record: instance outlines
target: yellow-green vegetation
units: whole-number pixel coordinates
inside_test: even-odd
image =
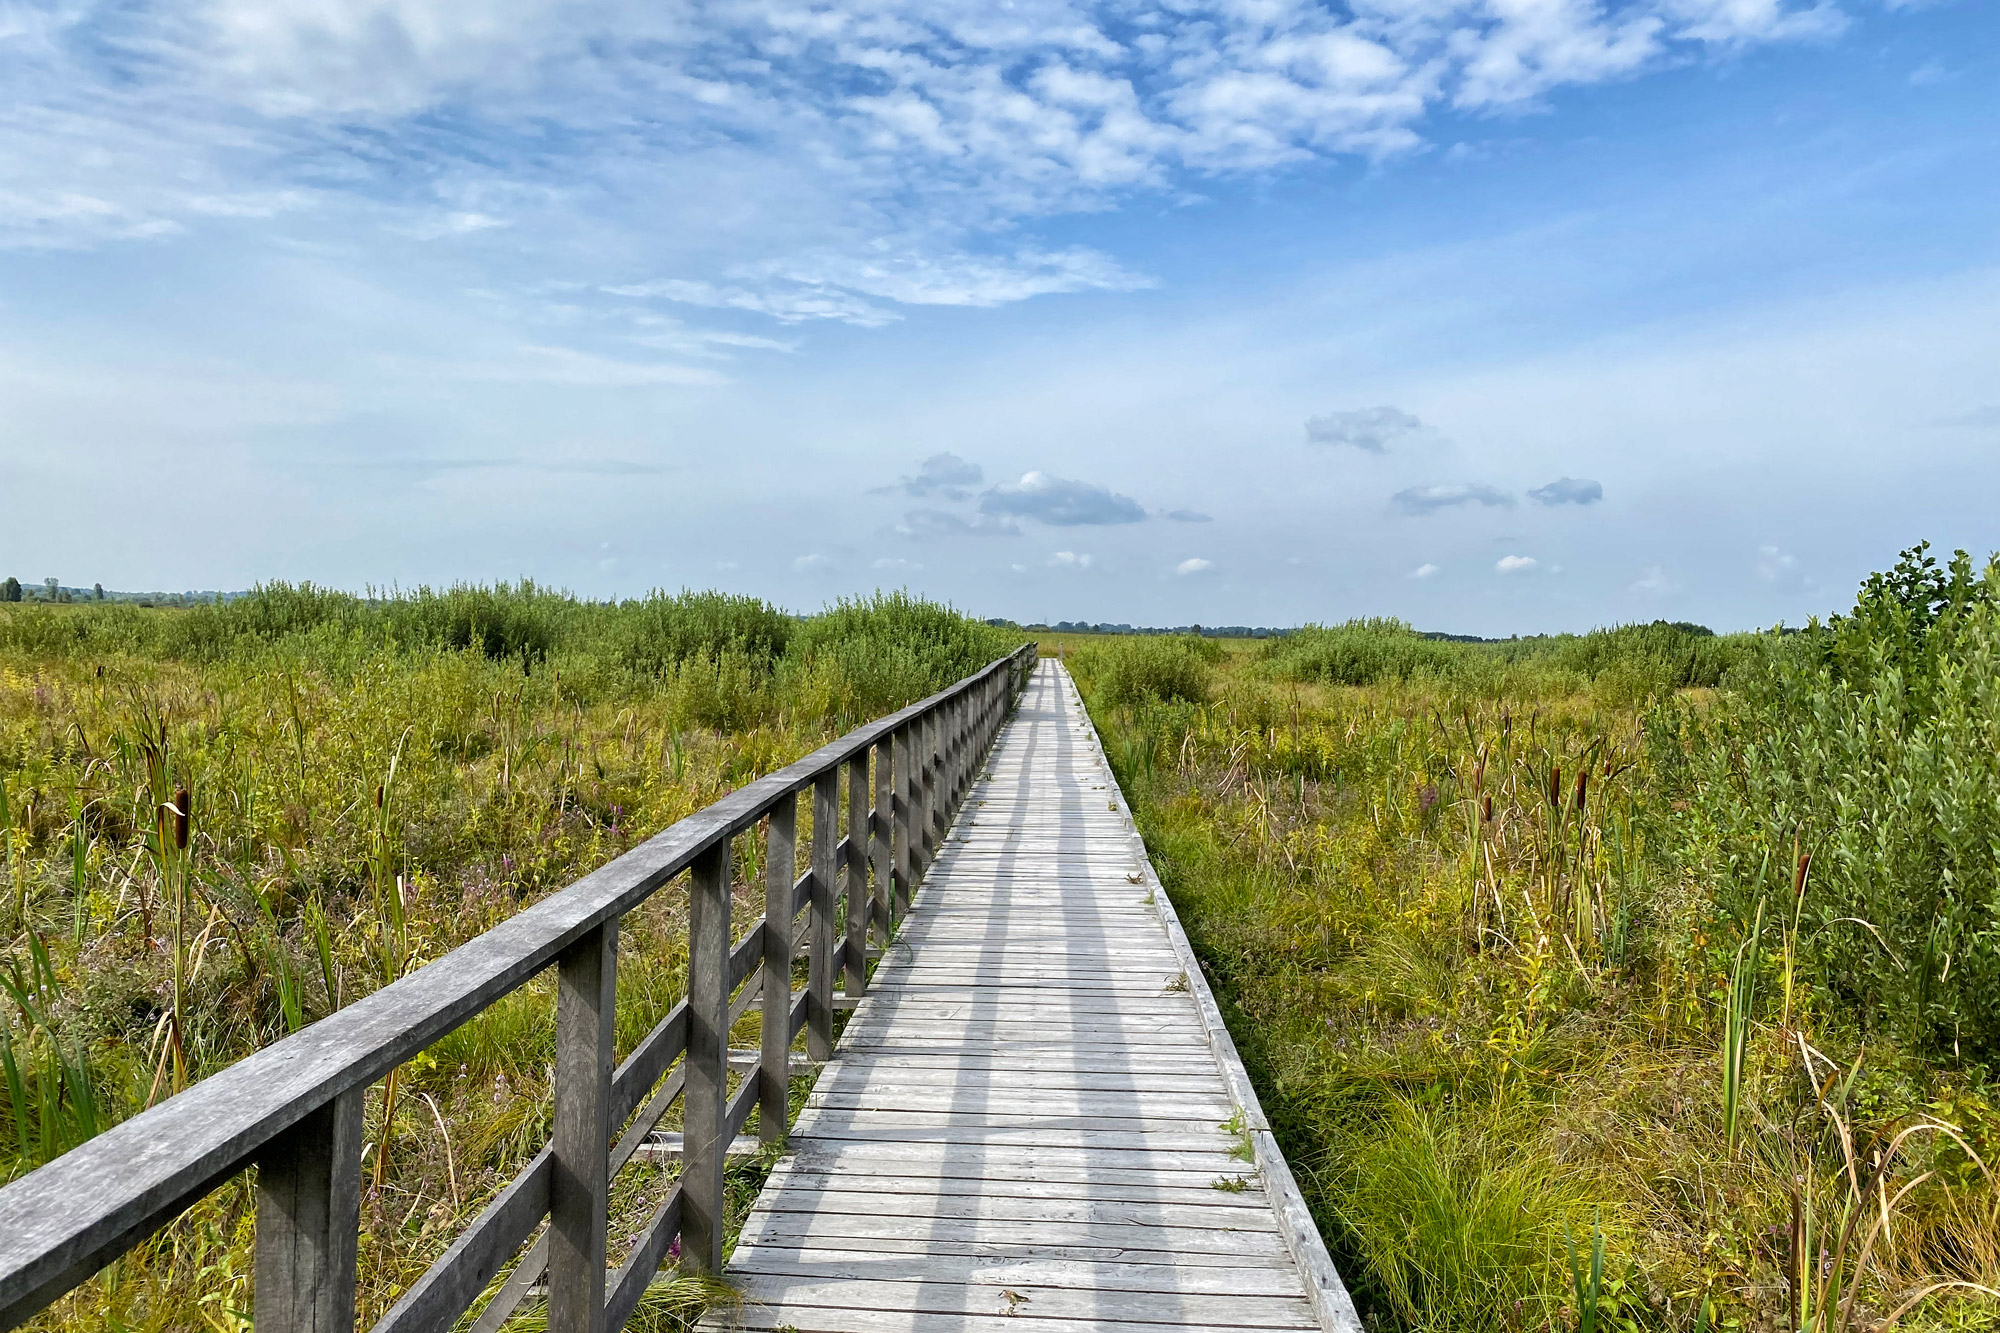
[[[799,619],[747,598],[693,593],[598,605],[524,585],[366,598],[278,584],[224,605],[171,610],[109,605],[6,606],[0,623],[0,1182],[21,1175],[119,1120],[431,960],[730,790],[863,721],[930,693],[1002,654],[1018,640],[922,600],[882,595]],[[553,982],[544,976],[444,1038],[370,1093],[361,1244],[361,1318],[372,1322],[542,1142],[549,1131]],[[252,1185],[240,1177],[42,1317],[41,1328],[247,1329]],[[685,896],[669,888],[621,923],[617,1052],[622,1057],[683,993]],[[627,1171],[614,1192],[614,1241],[636,1229],[668,1184],[659,1167]],[[670,1329],[714,1293],[698,1284],[660,1284],[634,1327]],[[735,857],[744,919],[762,912],[761,840],[742,837]],[[758,1176],[738,1169],[744,1205]]]
[[[1136,638],[1079,643],[1069,656],[1139,823],[1326,1236],[1374,1327],[1416,1330],[1835,1330],[2000,1328],[2000,1111],[2000,567],[1938,566],[1920,549],[1863,588],[1853,614],[1794,633],[1722,637],[1665,624],[1502,644],[1442,644],[1389,621],[1316,629],[1262,646]]]

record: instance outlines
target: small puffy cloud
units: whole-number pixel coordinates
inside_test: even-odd
[[[1412,487],[1398,492],[1390,500],[1391,507],[1407,515],[1425,515],[1444,509],[1475,503],[1483,507],[1511,507],[1515,502],[1510,494],[1489,486],[1466,483]]]
[[[1796,557],[1775,545],[1764,545],[1759,547],[1755,568],[1756,575],[1763,582],[1788,591],[1800,591],[1813,589],[1816,583],[1805,571]]]
[[[1380,406],[1371,408],[1334,412],[1308,419],[1305,424],[1308,443],[1332,446],[1348,446],[1376,454],[1385,453],[1394,442],[1422,429],[1424,424],[1414,415],[1391,406]]]
[[[1498,560],[1495,565],[1496,572],[1504,576],[1531,572],[1537,568],[1539,563],[1534,557],[1519,555],[1507,555]]]
[[[1648,596],[1662,596],[1677,590],[1677,585],[1666,575],[1662,566],[1655,564],[1647,566],[1642,572],[1641,576],[1630,585],[1630,591]]]
[[[982,468],[947,451],[929,456],[920,465],[915,474],[903,476],[894,486],[882,488],[884,492],[898,492],[919,498],[937,496],[951,500],[969,499],[969,488],[979,485],[983,479]]]
[[[1171,521],[1186,523],[1205,523],[1213,521],[1212,516],[1204,512],[1188,509],[1176,509],[1166,512],[1165,517]]]
[[[872,568],[881,571],[917,571],[923,568],[921,563],[897,557],[882,557],[872,561]]]
[[[827,569],[831,564],[829,557],[819,553],[810,553],[796,558],[792,563],[795,570],[801,572],[809,572]]]
[[[945,510],[927,508],[907,511],[895,529],[901,535],[918,540],[966,536],[1018,536],[1021,529],[1011,519],[987,514],[976,514],[969,517]]]
[[[1107,525],[1140,522],[1146,518],[1145,510],[1135,500],[1095,484],[1059,478],[1040,471],[1030,471],[1016,483],[1002,483],[986,490],[979,499],[982,513],[989,516],[1030,518],[1055,526]]]
[[[1049,557],[1047,563],[1049,567],[1056,568],[1081,570],[1090,568],[1093,562],[1093,556],[1087,553],[1081,554],[1066,550],[1053,552]]]
[[[1601,484],[1595,480],[1571,478],[1566,476],[1526,492],[1529,497],[1544,506],[1555,506],[1567,504],[1586,506],[1603,500],[1603,490]]]
[[[1427,562],[1418,566],[1409,573],[1408,577],[1418,580],[1428,580],[1434,578],[1441,573],[1441,567],[1434,563]]]
[[[1186,576],[1200,574],[1213,568],[1212,562],[1204,558],[1194,557],[1179,562],[1174,569],[1177,576]]]

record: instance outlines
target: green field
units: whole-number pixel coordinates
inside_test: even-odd
[[[1316,629],[1264,644],[1075,637],[1063,644],[1160,872],[1202,958],[1279,1137],[1361,1306],[1385,1329],[1864,1329],[1900,1313],[1903,1328],[2000,1328],[2000,1299],[1967,1286],[2000,1287],[2000,1111],[2000,568],[1934,567],[1916,555],[1863,589],[1851,614],[1797,633],[1719,637],[1669,624],[1496,644],[1445,644],[1382,620]]]
[[[1373,1328],[1416,1330],[1811,1330],[1999,1327],[2000,1215],[2000,1111],[2000,570],[1911,559],[1862,588],[1852,613],[1795,633],[1722,636],[1667,623],[1501,643],[1446,643],[1387,620],[1314,628],[1271,640],[1040,635],[1071,666],[1312,1207]],[[160,1098],[432,959],[739,784],[987,662],[1023,637],[905,597],[880,597],[799,619],[752,600],[703,593],[599,605],[525,586],[370,598],[278,585],[220,604],[176,609],[97,603],[0,606],[0,1082],[0,1180],[17,1176]],[[361,1317],[376,1317],[547,1135],[553,1006],[545,978],[443,1040],[370,1095]],[[42,1318],[44,1327],[246,1329],[252,1192],[240,1178]],[[669,892],[625,920],[620,977],[620,1053],[681,995],[683,904]],[[657,1170],[620,1177],[614,1228],[635,1226],[663,1182]],[[641,1327],[672,1328],[712,1293],[665,1286]],[[760,848],[743,838],[736,858],[743,911],[759,910]]]
[[[797,619],[750,599],[696,593],[608,607],[524,587],[419,593],[383,600],[280,585],[222,605],[173,610],[94,604],[0,606],[0,1088],[0,1181],[20,1175],[120,1119],[436,957],[750,779],[969,673],[1020,641],[944,608],[896,595]],[[546,975],[440,1041],[369,1095],[360,1318],[371,1323],[548,1136],[553,989]],[[242,1176],[37,1321],[45,1328],[247,1329],[252,1185]],[[617,1051],[622,1056],[683,994],[685,895],[668,891],[622,922]],[[666,1178],[656,1166],[620,1175],[614,1230],[642,1223]],[[762,912],[761,842],[741,837],[735,861],[744,918]],[[705,1294],[666,1286],[640,1327],[680,1327],[676,1301]],[[758,1173],[746,1168],[736,1191],[747,1203]]]

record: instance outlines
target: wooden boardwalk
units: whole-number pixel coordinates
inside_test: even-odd
[[[1159,1332],[1169,1329],[1355,1329],[1353,1313],[1284,1166],[1065,672],[1042,661],[925,880],[915,909],[876,972],[743,1230],[728,1271],[747,1303],[713,1326],[820,1333]]]

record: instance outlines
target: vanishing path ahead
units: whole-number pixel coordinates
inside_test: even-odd
[[[821,1333],[1023,1333],[1163,1333],[1171,1329],[1353,1329],[1353,1311],[1283,1164],[1066,672],[1042,661],[924,881],[916,906],[870,983],[744,1229],[727,1273],[748,1298],[743,1311],[717,1325]]]

